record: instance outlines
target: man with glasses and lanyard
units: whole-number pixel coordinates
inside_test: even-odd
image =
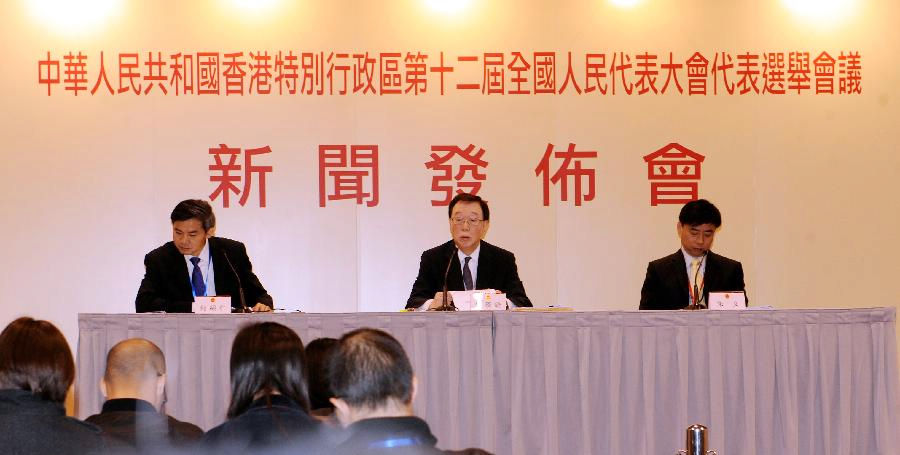
[[[443,293],[446,276],[446,288],[450,291],[493,289],[505,293],[511,306],[531,307],[532,303],[528,298],[518,274],[514,255],[510,252],[490,244],[482,240],[488,230],[490,213],[487,203],[479,196],[463,193],[452,199],[448,208],[449,224],[452,240],[424,252],[421,257],[419,271],[406,305],[406,309],[433,310],[443,307]]]
[[[681,210],[676,228],[681,241],[681,248],[673,254],[649,263],[642,288],[639,310],[674,310],[686,308],[707,308],[709,292],[745,292],[744,276],[741,263],[710,251],[716,232],[722,224],[720,211],[711,203],[704,199],[686,203]]]
[[[243,243],[224,238],[215,237],[215,217],[209,203],[201,200],[186,200],[179,203],[173,210],[170,216],[173,230],[173,240],[148,253],[144,258],[145,274],[138,291],[135,304],[137,313],[158,311],[173,312],[191,312],[194,296],[231,296],[232,311],[272,311],[273,301],[252,270],[252,266]]]

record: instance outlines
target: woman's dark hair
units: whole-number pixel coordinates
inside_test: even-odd
[[[260,322],[243,327],[237,334],[232,345],[230,361],[230,373],[232,394],[227,416],[232,418],[245,412],[258,393],[269,394],[276,392],[291,399],[305,410],[309,412],[309,402],[306,379],[306,362],[303,344],[298,335],[291,329],[281,324],[273,322]]]
[[[0,334],[0,389],[18,389],[30,391],[43,399],[63,403],[69,388],[74,381],[75,369],[72,353],[64,336],[52,323],[27,317],[22,317],[10,323]]]
[[[333,397],[328,376],[328,365],[338,346],[338,340],[334,338],[318,338],[309,342],[306,346],[305,350],[308,369],[308,378],[310,402],[312,409],[321,409],[334,408],[329,399]]]

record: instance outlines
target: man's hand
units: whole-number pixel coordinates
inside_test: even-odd
[[[443,305],[443,292],[438,292],[436,293],[434,298],[427,310],[435,310],[441,308]],[[452,301],[452,296],[448,291],[448,300]]]
[[[252,312],[268,312],[272,311],[272,308],[262,303],[256,303],[251,309]]]

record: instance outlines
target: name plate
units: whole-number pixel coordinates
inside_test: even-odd
[[[198,314],[231,314],[231,296],[197,296],[192,305],[192,312]]]
[[[709,297],[708,308],[711,310],[742,310],[746,309],[746,300],[743,292],[738,291],[736,292],[710,292]]]
[[[459,311],[498,311],[507,309],[507,300],[504,293],[497,292],[496,290],[475,290],[473,291],[448,291],[451,296],[454,304]]]

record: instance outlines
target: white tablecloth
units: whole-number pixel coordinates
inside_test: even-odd
[[[541,312],[394,313],[230,315],[80,314],[76,399],[79,418],[97,412],[103,403],[97,385],[103,373],[107,349],[127,337],[144,337],[158,344],[166,354],[169,376],[167,413],[207,429],[223,421],[229,398],[228,363],[232,338],[240,326],[250,321],[274,320],[293,328],[305,342],[321,336],[335,337],[361,326],[381,327],[396,336],[407,350],[420,383],[415,412],[429,422],[442,448],[480,447],[501,454],[670,454],[684,447],[684,428],[696,422],[710,427],[710,446],[724,455],[791,454],[900,454],[900,402],[894,308],[843,310],[793,310],[725,312]]]

